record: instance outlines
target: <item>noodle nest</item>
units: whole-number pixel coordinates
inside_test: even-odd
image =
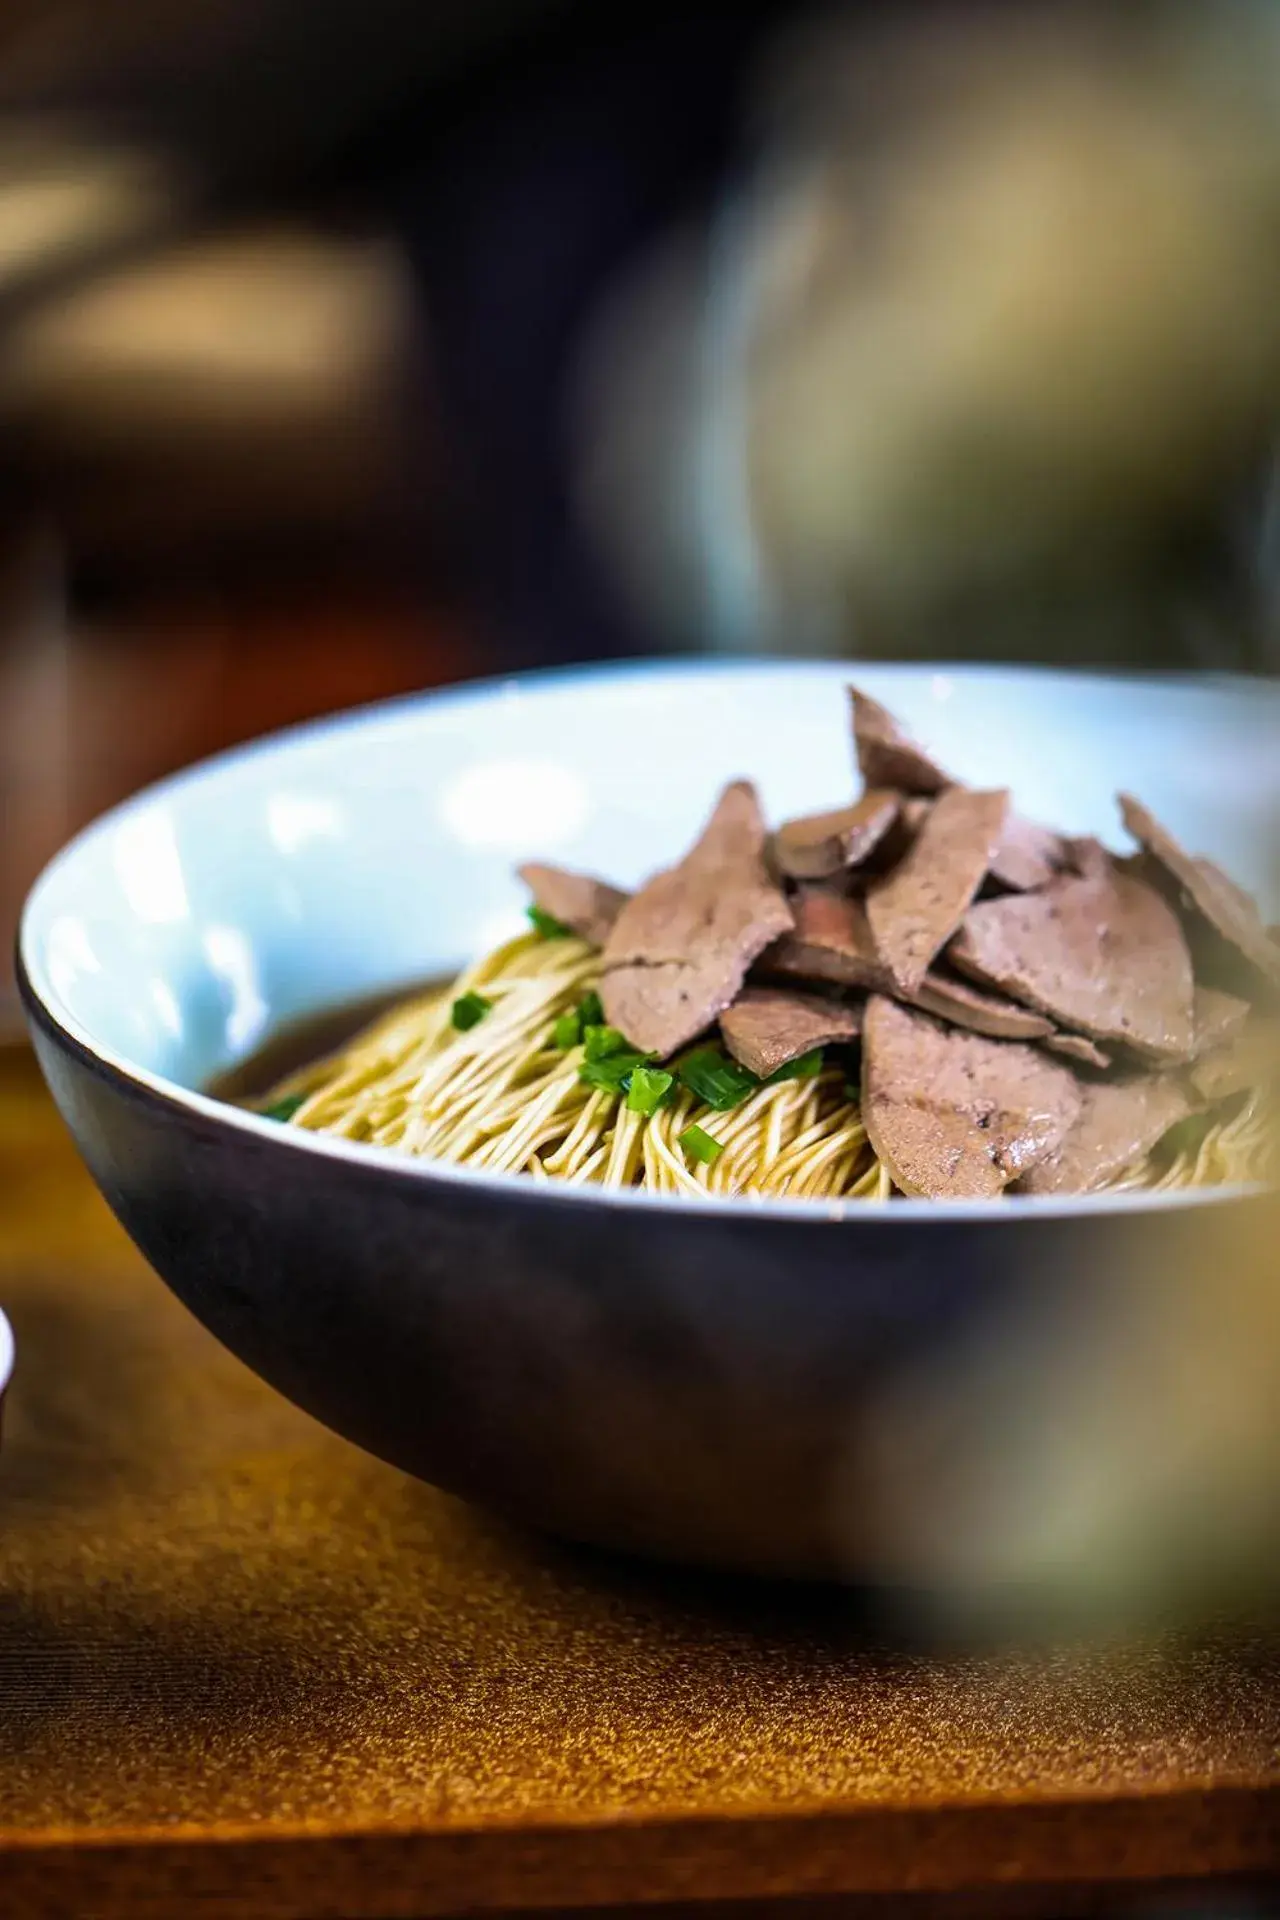
[[[582,1083],[583,1048],[556,1046],[552,1030],[598,984],[600,953],[576,938],[545,938],[535,933],[512,940],[468,969],[451,988],[405,999],[338,1051],[282,1081],[259,1107],[288,1105],[288,1123],[325,1135],[375,1145],[432,1161],[583,1185],[671,1194],[886,1201],[893,1185],[868,1140],[856,1094],[841,1066],[827,1063],[816,1076],[762,1084],[729,1112],[713,1109],[677,1082],[670,1102],[649,1116],[628,1110],[624,1096]],[[1107,1192],[1159,1191],[1260,1181],[1271,1177],[1275,1131],[1261,1093],[1256,1092],[1174,1130],[1151,1154],[1110,1181]],[[721,1150],[711,1162],[697,1161],[680,1142],[689,1127],[698,1127]],[[489,1004],[482,1019],[463,1032],[454,1025],[453,1007],[470,994]]]

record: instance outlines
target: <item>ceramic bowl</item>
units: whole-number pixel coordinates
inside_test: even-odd
[[[685,848],[725,779],[752,774],[772,818],[839,803],[852,787],[842,668],[822,664],[667,664],[508,680],[382,706],[252,745],[168,780],[102,818],[53,861],[28,898],[19,938],[20,979],[42,1068],[96,1181],[145,1256],[197,1316],[268,1382],[361,1446],[443,1487],[566,1537],[649,1554],[772,1573],[912,1579],[939,1524],[940,1469],[961,1459],[975,1500],[1001,1442],[976,1356],[990,1348],[1026,1369],[1086,1301],[1142,1284],[1237,1197],[1219,1194],[967,1205],[702,1202],[598,1193],[432,1166],[286,1129],[213,1100],[200,1090],[281,1024],[335,1002],[453,968],[521,923],[515,861],[536,854],[632,883]],[[1072,830],[1116,837],[1115,788],[1134,789],[1186,840],[1262,888],[1261,851],[1280,798],[1276,694],[1245,682],[866,668],[857,675],[964,779],[1012,786],[1022,811]],[[909,1412],[918,1383],[943,1376],[963,1387],[927,1433]]]
[[[14,1343],[10,1326],[4,1315],[0,1312],[0,1431],[2,1431],[4,1402],[12,1373],[14,1358]]]

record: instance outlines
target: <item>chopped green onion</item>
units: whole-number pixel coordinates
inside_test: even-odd
[[[302,1092],[283,1096],[262,1110],[262,1117],[281,1123],[289,1121],[304,1103],[307,1096]]]
[[[581,1083],[596,1089],[618,1095],[629,1093],[633,1072],[648,1065],[647,1057],[630,1049],[599,1059],[586,1059],[580,1068],[578,1078]]]
[[[785,1064],[768,1076],[765,1085],[772,1085],[793,1080],[807,1080],[818,1076],[822,1072],[824,1061],[823,1050],[820,1046]]]
[[[592,1059],[607,1057],[610,1050],[607,1046],[603,1052],[593,1051],[601,1046],[599,1039],[592,1041],[591,1035],[593,1028],[603,1035],[617,1032],[606,1025],[599,994],[590,989],[583,997],[576,1009],[561,1016],[556,1022],[552,1032],[552,1045],[567,1051],[587,1038],[587,1057]],[[618,1051],[626,1047],[625,1039],[618,1034],[618,1046],[611,1050]]]
[[[699,1126],[695,1124],[685,1129],[679,1136],[679,1144],[683,1147],[690,1158],[707,1165],[713,1164],[724,1150],[723,1144],[715,1140]]]
[[[586,1058],[592,1061],[604,1059],[623,1052],[634,1052],[623,1034],[617,1029],[608,1025],[593,1024],[585,1026],[584,1033]]]
[[[569,938],[572,930],[535,903],[527,907],[527,916],[534,929],[543,939]]]
[[[761,1085],[759,1078],[717,1047],[707,1046],[690,1053],[677,1067],[678,1076],[685,1087],[706,1104],[718,1111],[727,1111],[743,1102]]]
[[[638,1065],[631,1071],[626,1100],[627,1110],[650,1117],[669,1100],[674,1081],[673,1074],[660,1069]]]
[[[452,1025],[458,1032],[466,1032],[478,1025],[491,1009],[493,1003],[481,994],[474,992],[468,992],[453,1002],[451,1014]]]
[[[568,1051],[578,1045],[582,1037],[582,1019],[579,1011],[571,1011],[558,1018],[554,1025],[551,1038],[553,1046],[563,1051]]]

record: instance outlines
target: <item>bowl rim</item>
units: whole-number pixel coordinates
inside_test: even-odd
[[[15,1357],[15,1343],[11,1326],[4,1313],[0,1309],[0,1402],[2,1402],[12,1376]]]
[[[15,943],[15,973],[28,1021],[107,1081],[185,1117],[289,1151],[316,1155],[382,1176],[545,1207],[778,1220],[807,1223],[884,1225],[1145,1215],[1239,1202],[1267,1189],[1251,1184],[1114,1194],[1021,1196],[1010,1206],[983,1200],[932,1200],[898,1195],[891,1204],[844,1198],[819,1200],[661,1194],[533,1181],[517,1172],[490,1172],[420,1159],[385,1148],[292,1128],[214,1098],[128,1060],[84,1028],[54,994],[38,985],[30,960],[41,895],[55,871],[74,860],[90,838],[131,812],[287,747],[403,721],[417,709],[432,711],[555,687],[668,677],[682,681],[747,674],[761,676],[819,672],[833,679],[892,664],[817,660],[765,660],[693,656],[550,668],[478,679],[374,702],[281,729],[210,756],[148,785],[88,822],[48,861],[25,896]],[[1144,671],[1104,672],[1027,666],[911,662],[890,669],[917,681],[1037,680],[1041,682],[1250,693],[1256,698],[1259,683],[1242,674]],[[6,1351],[0,1334],[0,1364]]]

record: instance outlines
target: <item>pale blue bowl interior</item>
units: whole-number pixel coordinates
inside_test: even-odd
[[[661,664],[486,684],[394,703],[264,741],[166,781],[96,822],[54,861],[31,893],[20,935],[31,987],[73,1036],[123,1067],[194,1089],[256,1048],[271,1028],[335,1002],[450,970],[520,926],[525,896],[512,871],[521,858],[546,857],[631,884],[684,850],[726,779],[752,776],[772,818],[842,803],[855,790],[844,689],[850,670],[837,664]],[[1011,785],[1021,812],[1124,845],[1113,800],[1118,787],[1134,789],[1193,849],[1215,856],[1270,905],[1267,836],[1280,816],[1280,703],[1271,685],[1238,680],[1128,679],[984,669],[936,671],[858,667],[857,681],[901,715],[947,766],[976,785]]]

